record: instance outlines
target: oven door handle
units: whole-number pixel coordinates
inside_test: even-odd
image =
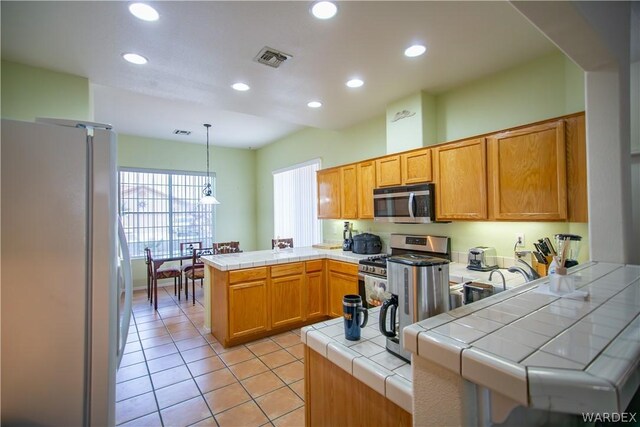
[[[410,217],[411,219],[415,218],[414,207],[414,203],[415,193],[411,192],[409,196],[408,203],[408,209]]]

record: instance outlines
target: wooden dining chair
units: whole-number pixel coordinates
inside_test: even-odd
[[[276,239],[272,239],[272,249],[274,249],[277,245],[279,249],[283,249],[292,248],[294,247],[293,242],[293,238],[280,238]]]
[[[187,255],[191,256],[194,249],[202,249],[202,241],[194,241],[192,242],[182,242],[179,244],[180,252],[180,256]],[[192,267],[192,261],[190,257],[188,260],[180,260],[180,268],[181,272],[185,279],[183,283],[187,284],[186,272]],[[180,287],[179,294],[182,290]]]
[[[181,289],[182,281],[182,274],[180,268],[178,267],[171,266],[155,269],[152,254],[150,248],[145,248],[145,252],[148,278],[148,289],[151,294],[151,302],[153,302],[153,291],[157,286],[157,281],[161,279],[174,278],[174,294],[181,298],[177,288]],[[149,290],[149,282],[153,286]]]
[[[233,241],[229,242],[221,242],[213,244],[213,248],[214,254],[222,254],[237,253],[241,252],[240,245],[238,241]]]
[[[208,255],[212,255],[215,253],[213,247],[209,248],[193,249],[192,254],[192,258],[191,262],[192,268],[188,269],[185,273],[185,277],[186,281],[185,286],[185,295],[188,302],[188,280],[190,279],[192,283],[192,293],[193,303],[195,306],[195,281],[200,279],[201,287],[203,282],[204,276],[204,264],[201,259],[202,256]]]

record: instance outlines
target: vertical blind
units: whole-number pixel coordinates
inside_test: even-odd
[[[322,242],[322,221],[317,219],[317,195],[316,172],[320,166],[320,160],[318,159],[291,167],[287,169],[273,172],[274,192],[274,238],[293,238],[295,247],[303,247]]]

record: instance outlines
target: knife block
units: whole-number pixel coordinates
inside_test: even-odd
[[[547,264],[543,264],[538,262],[534,257],[532,261],[533,265],[533,267],[538,273],[541,277],[547,276],[548,274],[548,270],[549,266],[551,263],[553,258],[550,256],[545,256],[545,258],[547,262]]]

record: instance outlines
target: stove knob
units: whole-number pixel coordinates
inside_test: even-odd
[[[381,273],[382,275],[386,275],[387,272],[386,269],[381,269]]]

